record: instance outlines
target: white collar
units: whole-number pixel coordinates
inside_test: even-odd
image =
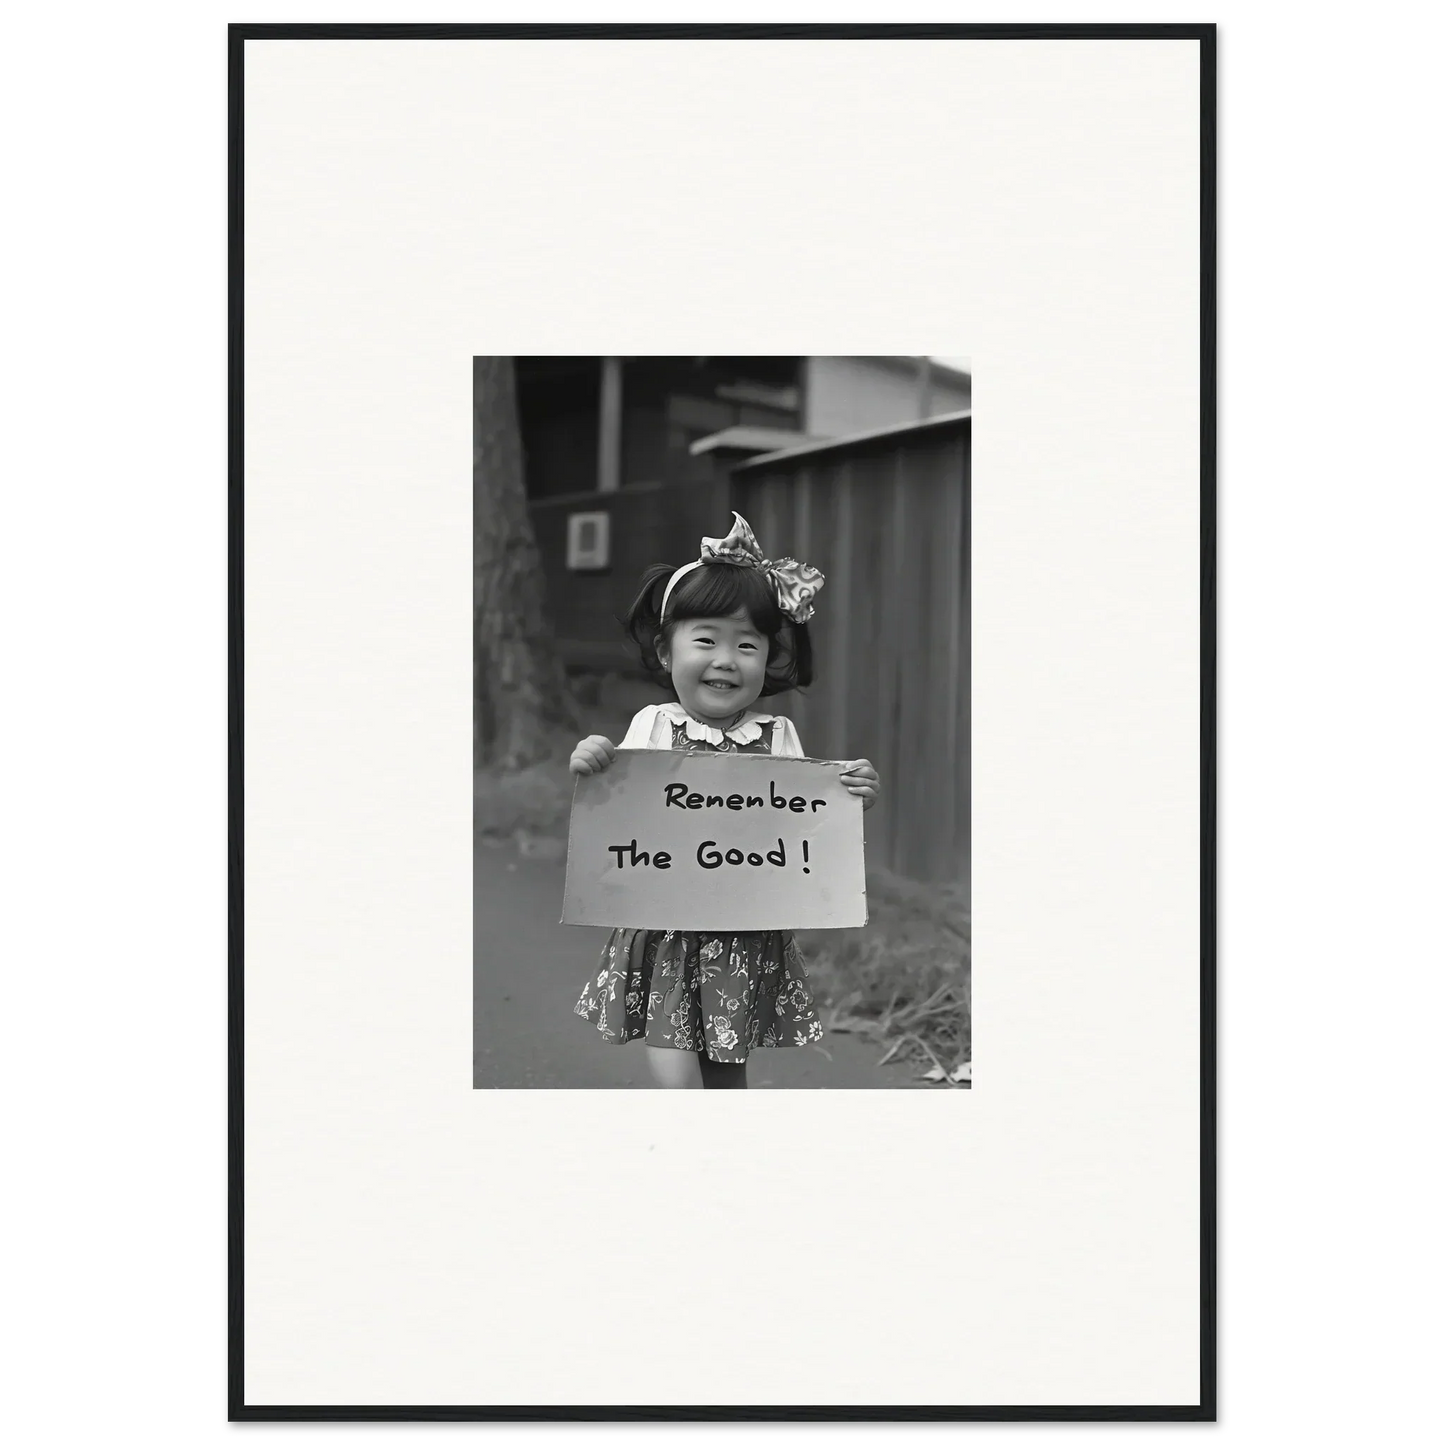
[[[694,741],[705,741],[714,746],[720,746],[726,737],[739,745],[749,744],[761,738],[763,725],[776,721],[773,715],[747,711],[741,721],[726,731],[697,721],[678,703],[659,704],[659,710],[667,715],[672,722],[685,724],[688,738]]]

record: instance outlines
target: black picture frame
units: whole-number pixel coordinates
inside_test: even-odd
[[[229,1414],[230,1421],[494,1421],[517,1420],[676,1421],[1213,1421],[1217,1418],[1216,821],[1216,289],[1216,27],[1211,24],[835,24],[829,25],[633,24],[236,24],[229,27],[228,594],[228,760],[229,794],[228,1240]],[[244,695],[244,263],[245,45],[252,40],[412,40],[613,39],[899,40],[1197,40],[1200,66],[1200,275],[1200,717],[1200,1074],[1199,1402],[1194,1405],[947,1406],[458,1406],[254,1405],[244,1395],[245,1254],[245,1176]]]

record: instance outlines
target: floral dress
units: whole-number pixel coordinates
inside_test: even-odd
[[[808,984],[802,958],[790,931],[718,933],[620,928],[613,931],[602,952],[599,970],[584,988],[574,1010],[612,1044],[642,1038],[648,1045],[696,1051],[718,1062],[742,1063],[753,1047],[798,1047],[821,1039],[823,1031]],[[664,747],[688,751],[765,753],[803,757],[796,733],[788,719],[750,712],[726,734],[691,719],[678,704],[666,704],[639,712],[621,746]]]

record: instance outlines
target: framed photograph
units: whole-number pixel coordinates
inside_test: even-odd
[[[236,1420],[1214,1420],[1214,27],[1207,25],[245,25],[231,26],[231,1419]],[[695,1090],[750,1092],[732,1105],[667,1101]]]

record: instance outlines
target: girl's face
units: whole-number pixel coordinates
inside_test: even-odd
[[[697,719],[722,722],[747,709],[758,698],[765,681],[769,646],[767,638],[758,632],[745,609],[740,608],[730,616],[682,621],[673,627],[670,641],[659,646],[659,657],[667,668],[682,706]]]

